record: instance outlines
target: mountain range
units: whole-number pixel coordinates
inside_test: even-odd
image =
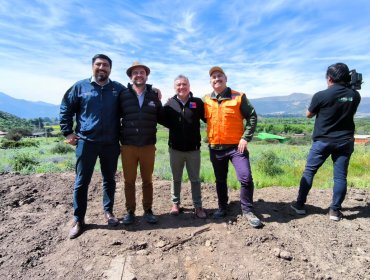
[[[311,99],[312,95],[301,93],[294,93],[286,96],[274,96],[254,99],[250,98],[249,99],[251,103],[255,108],[258,115],[274,117],[291,116],[293,117],[304,116]],[[54,118],[59,116],[59,105],[56,105],[44,102],[37,102],[14,98],[4,93],[0,92],[0,111],[6,112],[21,118],[32,118],[45,117]],[[356,115],[358,117],[370,117],[370,97],[362,97],[362,99]]]

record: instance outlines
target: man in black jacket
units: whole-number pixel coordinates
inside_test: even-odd
[[[171,191],[173,205],[170,212],[173,215],[178,215],[180,210],[180,201],[181,184],[184,164],[186,167],[191,185],[192,196],[195,214],[198,218],[206,218],[206,214],[202,207],[201,191],[201,187],[199,175],[200,169],[200,147],[201,143],[200,126],[200,118],[205,122],[204,113],[204,104],[200,98],[193,97],[193,95],[190,91],[190,84],[188,78],[180,74],[174,81],[174,87],[177,94],[169,100],[164,107],[164,125],[169,128],[169,139],[168,143],[169,147],[170,163],[173,179]]]
[[[341,206],[346,194],[347,188],[347,177],[349,162],[354,149],[354,132],[355,130],[354,117],[361,99],[360,94],[355,90],[348,86],[351,80],[349,68],[345,63],[337,63],[328,67],[326,77],[328,88],[315,94],[312,99],[306,114],[308,118],[316,117],[313,134],[313,143],[308,155],[306,166],[301,179],[297,200],[291,206],[297,214],[306,215],[305,205],[308,194],[312,186],[315,174],[330,155],[333,162],[333,196],[329,211],[329,216],[330,220],[338,221],[342,219]]]
[[[156,135],[156,127],[162,109],[162,105],[158,97],[157,92],[153,90],[151,85],[146,84],[150,71],[148,67],[135,61],[132,66],[127,69],[126,73],[130,78],[133,84],[128,84],[128,88],[120,95],[121,125],[120,135],[121,149],[121,155],[124,179],[124,188],[126,203],[127,214],[123,217],[123,223],[127,225],[131,224],[135,221],[136,199],[136,194],[135,185],[137,174],[137,167],[140,166],[140,170],[142,181],[144,219],[149,223],[156,223],[157,219],[152,211],[153,193],[153,189],[152,176],[154,168]]]

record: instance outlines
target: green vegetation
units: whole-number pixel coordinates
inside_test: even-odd
[[[50,151],[53,154],[66,154],[74,152],[74,148],[73,148],[69,145],[63,142],[59,142],[51,148]]]
[[[259,127],[264,126],[267,133],[283,134],[278,128],[285,129],[292,126],[297,128],[301,128],[306,135],[298,138],[293,137],[292,128],[289,133],[283,135],[290,140],[282,144],[277,141],[259,140],[255,138],[248,146],[254,180],[257,188],[272,186],[298,186],[306,162],[306,158],[311,144],[309,131],[313,126],[312,120],[302,119],[276,119],[260,118]],[[62,137],[46,137],[42,138],[23,138],[19,141],[11,141],[4,139],[0,141],[1,152],[0,161],[0,172],[16,171],[22,173],[36,173],[59,172],[74,170],[75,160],[74,147],[64,143]],[[348,180],[349,186],[362,187],[370,187],[370,145],[361,145],[356,145],[350,164]],[[168,130],[159,125],[157,136],[155,171],[154,175],[158,178],[168,180],[172,178],[169,164],[168,147]],[[201,152],[202,159],[200,176],[202,181],[214,184],[215,180],[212,165],[209,159],[209,151],[206,143],[202,143]],[[314,187],[327,188],[332,187],[332,176],[333,170],[332,163],[330,157],[317,173],[314,182]],[[356,126],[359,130],[357,134],[370,134],[370,121],[366,119],[356,120]],[[235,171],[230,163],[229,170],[229,187],[238,188],[239,184],[236,178]],[[205,139],[205,126],[202,126],[202,139]],[[119,171],[122,171],[121,159],[119,159]],[[184,170],[184,180],[188,180],[186,172]],[[58,132],[58,126],[51,128]],[[97,163],[96,170],[100,168]]]
[[[10,140],[4,139],[5,140],[1,141],[0,146],[1,149],[17,149],[27,147],[38,147],[39,145],[40,144],[36,141],[31,141],[27,140],[21,141]]]
[[[35,171],[36,166],[40,163],[39,162],[34,155],[31,154],[26,152],[18,152],[10,159],[10,163],[14,171],[26,173],[29,173]]]
[[[0,159],[0,172],[18,172],[22,174],[37,173],[60,172],[71,170],[74,170],[75,160],[74,148],[61,142],[62,139],[53,137],[44,137],[40,138],[31,138],[15,142],[19,144],[28,143],[26,147],[25,146],[14,148],[2,149]],[[0,145],[2,146],[6,140],[2,139]],[[57,147],[64,144],[65,148],[58,148]]]
[[[0,131],[9,131],[10,129],[17,128],[23,128],[32,130],[33,126],[30,121],[23,119],[17,117],[11,114],[1,111],[0,112]]]
[[[260,188],[272,186],[282,186],[289,187],[298,186],[304,168],[311,143],[308,135],[305,140],[292,138],[289,142],[284,143],[264,141],[253,141],[248,144],[253,175],[256,187]],[[370,146],[362,145],[356,145],[354,153],[351,160],[349,168],[348,185],[358,187],[370,187],[370,175],[368,171],[370,166]],[[171,179],[171,172],[169,164],[167,138],[168,140],[168,133],[167,129],[161,128],[158,132],[157,136],[158,140],[157,146],[155,169],[155,174],[160,178],[167,179]],[[202,143],[201,152],[201,170],[200,175],[202,182],[205,182],[214,184],[215,180],[212,165],[209,159],[209,154],[207,144]],[[333,171],[332,162],[330,157],[320,169],[314,179],[314,187],[327,188],[332,187],[332,177]],[[237,181],[235,172],[230,162],[229,167],[228,185],[233,188],[239,188],[239,182]],[[184,171],[184,180],[189,180],[185,171]],[[205,138],[205,130],[202,130],[203,138]],[[301,141],[306,143],[295,143]]]
[[[259,117],[257,126],[256,133],[263,132],[274,134],[279,134],[291,136],[294,134],[300,134],[311,135],[313,130],[314,124],[314,118],[310,119],[304,118],[271,118]],[[357,134],[370,134],[370,119],[355,119],[356,131]]]
[[[9,130],[7,135],[5,135],[5,138],[11,141],[18,141],[22,139],[22,137],[27,136],[33,135],[30,129],[24,128],[13,128]]]

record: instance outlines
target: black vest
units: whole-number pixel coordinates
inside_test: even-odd
[[[121,145],[127,145],[142,146],[156,144],[156,128],[160,112],[162,105],[156,93],[152,89],[152,85],[146,85],[144,100],[141,108],[140,109],[138,98],[130,83],[128,84],[128,88],[121,93],[120,98],[120,108],[121,118],[120,139]]]

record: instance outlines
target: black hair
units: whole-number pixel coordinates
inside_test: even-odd
[[[351,78],[349,69],[347,65],[343,63],[336,63],[331,65],[327,68],[326,77],[326,78],[330,77],[333,81],[335,83],[341,83],[346,84],[350,82]]]
[[[108,61],[110,65],[110,68],[112,68],[112,61],[107,55],[101,54],[96,54],[92,59],[92,64],[94,64],[95,60],[99,58],[104,59]]]

